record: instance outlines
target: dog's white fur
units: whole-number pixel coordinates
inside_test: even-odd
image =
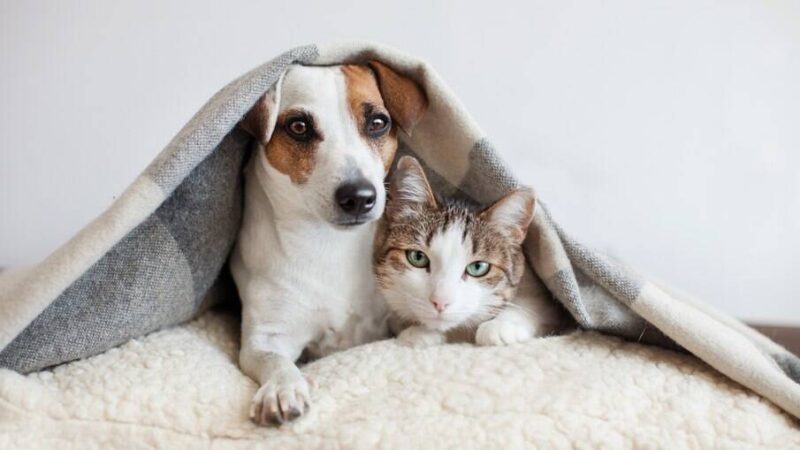
[[[253,400],[250,415],[257,422],[290,420],[305,411],[309,403],[309,384],[294,363],[305,349],[318,356],[384,337],[387,331],[385,306],[378,296],[371,270],[372,248],[376,219],[382,214],[385,202],[384,167],[378,155],[361,137],[347,106],[345,78],[338,67],[315,67],[293,66],[267,96],[271,103],[268,132],[274,131],[276,117],[287,108],[301,107],[314,113],[315,126],[322,130],[325,137],[317,149],[313,172],[305,183],[296,184],[269,164],[261,145],[256,149],[246,171],[245,202],[242,228],[231,261],[231,269],[243,304],[241,369],[261,385]],[[337,186],[355,171],[368,179],[377,189],[376,203],[368,217],[369,223],[345,229],[334,225],[337,213],[333,195]]]

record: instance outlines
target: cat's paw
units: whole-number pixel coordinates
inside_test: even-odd
[[[515,344],[527,341],[533,337],[534,333],[530,327],[520,323],[509,321],[505,321],[499,318],[496,318],[480,324],[476,332],[475,341],[477,345],[484,346],[495,346]]]
[[[420,348],[444,344],[446,340],[446,335],[436,330],[432,330],[419,326],[411,326],[400,333],[397,338],[399,343],[409,347]]]
[[[299,370],[295,369],[273,374],[268,381],[258,389],[252,401],[249,414],[252,421],[260,425],[279,424],[297,419],[308,410],[310,397],[308,381]]]

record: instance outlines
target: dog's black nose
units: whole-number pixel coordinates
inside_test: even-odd
[[[376,190],[372,183],[367,180],[362,178],[354,181],[345,182],[337,188],[335,195],[335,199],[342,211],[349,215],[356,216],[369,212],[374,207],[376,200]]]

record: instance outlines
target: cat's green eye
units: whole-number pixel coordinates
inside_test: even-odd
[[[466,273],[471,276],[476,278],[481,277],[485,275],[490,271],[491,265],[484,261],[476,261],[469,264],[466,268]]]
[[[406,250],[406,256],[409,263],[413,266],[419,268],[426,268],[429,264],[429,259],[425,253],[421,251],[417,250]]]

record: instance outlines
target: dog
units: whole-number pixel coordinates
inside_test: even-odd
[[[291,66],[271,89],[262,96],[238,124],[254,138],[255,148],[245,170],[244,206],[242,224],[229,265],[242,302],[242,333],[239,359],[241,370],[260,384],[249,411],[251,419],[258,424],[283,423],[304,415],[310,406],[309,383],[295,363],[302,356],[316,357],[388,336],[387,311],[384,301],[380,299],[371,269],[372,249],[377,220],[383,213],[386,197],[384,182],[398,148],[398,130],[410,134],[428,108],[426,93],[417,83],[380,62],[372,61],[362,65]]]

